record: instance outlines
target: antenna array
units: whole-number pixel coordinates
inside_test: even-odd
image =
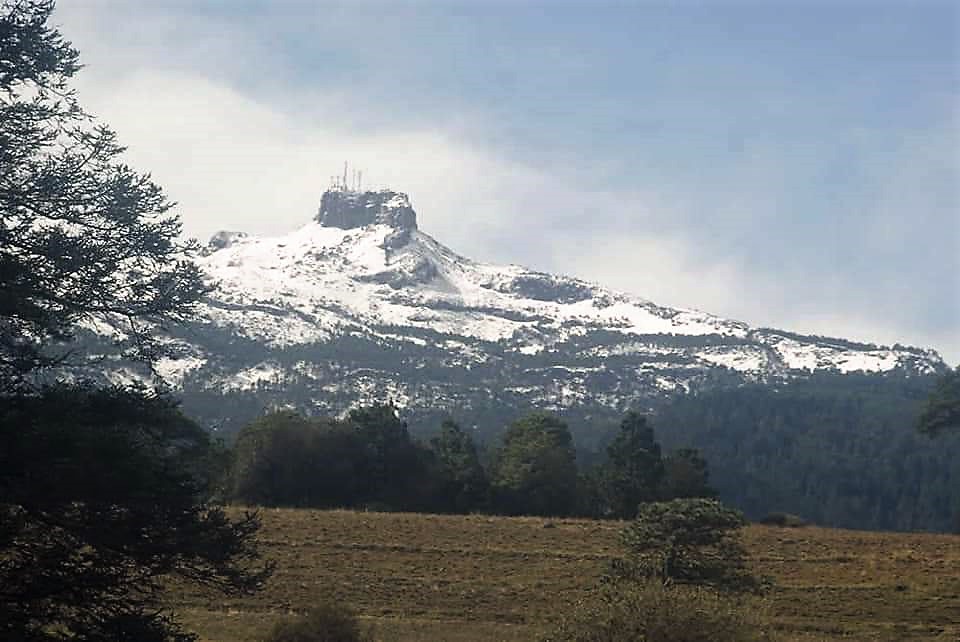
[[[347,162],[345,161],[342,176],[334,175],[330,177],[330,190],[353,192],[360,192],[362,189],[362,170],[355,169],[351,172]]]

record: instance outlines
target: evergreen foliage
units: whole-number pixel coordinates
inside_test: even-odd
[[[946,373],[938,380],[935,388],[928,399],[918,422],[918,426],[921,432],[933,436],[937,435],[943,432],[960,432],[960,367]]]
[[[703,494],[711,487],[725,503],[740,508],[752,520],[774,511],[790,512],[819,525],[861,529],[949,531],[955,529],[960,511],[960,459],[960,431],[942,430],[934,441],[917,431],[917,419],[938,378],[933,375],[819,373],[786,381],[698,389],[660,402],[650,402],[648,420],[656,429],[665,469],[660,498]],[[505,425],[533,408],[521,399],[499,395],[496,388],[482,388],[482,381],[456,381],[457,388],[477,393],[443,400],[424,395],[420,404],[403,409],[412,437],[430,438],[455,405],[457,420],[471,427],[470,434],[479,448],[495,453]],[[565,408],[562,415],[573,436],[582,478],[578,514],[599,516],[610,515],[600,468],[607,459],[606,447],[617,437],[621,415],[595,404]],[[221,435],[248,422],[266,406],[283,403],[280,393],[265,388],[246,391],[185,393],[184,408],[201,421],[224,427]],[[307,381],[290,380],[290,395],[303,400],[302,411],[319,412],[309,401],[316,387]],[[709,462],[709,477],[680,475],[702,468],[678,451],[695,447],[700,458]],[[349,399],[339,391],[324,399],[320,411],[331,414]],[[692,492],[676,486],[678,479],[699,480]],[[410,369],[402,375],[420,386],[420,375]],[[289,359],[312,358],[303,352],[290,352]],[[382,347],[374,356],[383,358]]]
[[[263,642],[373,642],[374,638],[371,630],[362,626],[358,621],[355,614],[349,609],[329,603],[325,603],[313,608],[303,617],[278,623]]]
[[[56,387],[37,395],[0,397],[0,614],[0,639],[26,642],[64,639],[89,640],[193,640],[158,608],[162,578],[175,576],[228,593],[249,593],[259,588],[270,568],[257,563],[256,535],[260,519],[253,512],[232,523],[222,510],[208,501],[214,483],[211,441],[206,431],[184,417],[170,399],[136,390]]]
[[[502,445],[497,455],[492,476],[492,484],[496,504],[502,513],[553,516],[570,514],[576,504],[578,476],[575,453],[568,426],[553,413],[535,412],[514,421],[505,432]]]
[[[664,473],[664,464],[662,459],[660,445],[655,441],[653,428],[647,423],[647,418],[632,410],[625,415],[620,425],[620,431],[607,449],[607,461],[604,467],[607,497],[612,516],[629,520],[636,515],[638,504],[658,500]]]
[[[626,552],[625,559],[615,561],[611,568],[611,575],[615,580],[657,581],[665,585],[678,584],[694,585],[727,592],[749,592],[757,590],[761,584],[747,569],[747,552],[739,538],[739,530],[748,523],[740,512],[724,506],[716,500],[701,498],[688,498],[640,505],[636,519],[621,533]]]
[[[326,426],[317,441],[328,455],[318,454],[312,467],[297,464],[312,447],[292,446],[290,462],[282,463],[282,449],[264,448],[262,466],[276,456],[279,467],[311,476],[315,488],[330,488],[310,497],[281,496],[271,491],[258,495],[270,483],[247,477],[247,490],[234,483],[238,500],[271,505],[356,506],[440,512],[487,511],[504,514],[540,514],[630,518],[640,503],[651,500],[650,484],[658,478],[652,500],[663,501],[679,498],[719,497],[757,520],[775,511],[801,515],[809,522],[854,527],[954,529],[953,512],[960,504],[954,480],[960,476],[957,460],[950,452],[960,435],[945,435],[935,447],[914,430],[912,423],[926,390],[918,381],[912,399],[900,381],[865,377],[866,387],[840,386],[830,377],[823,389],[813,381],[783,388],[743,387],[680,397],[656,414],[666,442],[676,449],[663,453],[648,419],[634,413],[626,415],[605,453],[572,452],[565,421],[545,413],[527,413],[502,433],[502,441],[490,460],[480,456],[472,439],[451,421],[435,432],[428,448],[411,437],[409,429],[390,410],[363,411],[364,416],[381,416],[392,438],[367,428],[362,439],[356,429],[336,420],[299,420]],[[359,470],[382,470],[394,466],[387,492],[360,491]],[[391,463],[364,461],[383,451],[382,440],[396,439],[398,460]],[[247,444],[249,427],[237,443],[236,462],[242,470]],[[551,431],[542,430],[543,417],[549,417]],[[681,446],[690,443],[704,446],[704,451]]]
[[[241,432],[235,445],[232,478],[232,497],[242,502],[255,505],[327,508],[352,505],[360,495],[361,482],[357,465],[364,453],[364,444],[355,430],[348,424],[330,419],[307,419],[288,410],[267,415],[251,424]]]
[[[349,415],[349,420],[364,450],[364,456],[356,461],[360,501],[366,504],[375,503],[386,508],[412,510],[417,509],[421,503],[430,504],[425,499],[434,493],[427,481],[428,451],[412,440],[406,423],[400,419],[396,407],[388,404],[376,404],[352,410]]]
[[[443,484],[441,495],[450,499],[450,508],[452,512],[465,513],[483,506],[487,503],[489,494],[489,484],[486,473],[480,461],[476,447],[471,438],[453,420],[447,419],[442,423],[439,435],[430,440],[431,449],[436,459]]]
[[[232,498],[238,501],[266,506],[331,507],[360,507],[394,510],[442,512],[469,512],[484,506],[488,496],[486,478],[472,441],[452,422],[445,424],[439,437],[428,447],[412,439],[393,405],[375,405],[355,409],[347,419],[307,418],[289,411],[272,413],[257,420],[242,430],[234,447],[231,477]]]
[[[695,446],[710,463],[710,482],[724,502],[737,507],[753,520],[776,511],[792,513],[818,525],[871,530],[953,530],[960,514],[960,472],[960,432],[943,431],[935,442],[918,433],[916,425],[934,378],[845,374],[824,374],[782,385],[756,385],[707,390],[677,398],[654,414],[666,448]]]
[[[121,161],[122,149],[114,133],[82,110],[68,81],[80,68],[78,53],[49,22],[53,0],[3,0],[0,4],[0,639],[27,642],[55,640],[177,642],[195,639],[163,611],[159,598],[163,579],[170,575],[229,594],[255,591],[272,569],[258,563],[255,536],[260,524],[255,513],[233,522],[211,501],[217,490],[211,473],[220,466],[221,452],[203,430],[184,417],[172,400],[137,388],[96,388],[88,384],[42,386],[46,367],[62,363],[83,346],[69,343],[82,323],[111,327],[121,338],[126,354],[151,364],[160,353],[149,332],[156,324],[184,318],[207,289],[189,255],[192,245],[179,242],[180,222],[159,186]]]
[[[703,497],[713,493],[706,485],[706,463],[695,451],[683,450],[664,459],[644,416],[632,412],[625,417],[621,441],[609,449],[610,460],[595,470],[579,473],[569,429],[555,414],[539,412],[525,414],[510,424],[487,472],[472,438],[447,417],[427,445],[414,439],[393,405],[375,405],[354,409],[346,419],[309,418],[290,411],[273,412],[256,420],[241,431],[234,446],[229,485],[232,499],[254,505],[310,507],[360,507],[395,510],[466,513],[483,510],[504,514],[608,516],[622,517],[642,502],[674,497],[663,493],[700,491]]]
[[[663,475],[660,488],[660,498],[664,500],[681,498],[714,497],[717,492],[709,485],[709,470],[707,461],[698,450],[690,448],[681,448],[669,454],[664,460],[663,467]]]
[[[0,7],[0,392],[16,390],[28,384],[40,368],[66,360],[70,351],[53,343],[71,338],[79,321],[109,322],[125,335],[128,356],[155,357],[157,346],[149,340],[149,324],[181,317],[206,290],[198,270],[185,254],[193,246],[179,242],[180,221],[171,211],[173,205],[149,176],[126,166],[120,158],[123,151],[114,132],[84,112],[68,82],[80,68],[78,53],[49,22],[53,0],[5,0]]]

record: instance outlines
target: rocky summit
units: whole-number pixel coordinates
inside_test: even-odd
[[[816,371],[930,373],[946,367],[935,351],[901,346],[886,347],[757,327],[692,309],[672,308],[571,277],[542,273],[514,265],[493,265],[464,258],[419,229],[408,196],[391,190],[359,192],[337,187],[324,194],[315,220],[284,236],[256,237],[238,233],[217,233],[198,263],[218,287],[202,304],[191,324],[169,328],[165,338],[172,355],[159,363],[158,372],[187,399],[194,395],[247,394],[261,405],[290,406],[313,412],[341,412],[357,404],[389,400],[402,407],[442,409],[459,412],[489,406],[620,411],[678,392],[727,383],[789,379]],[[115,381],[146,376],[126,365],[110,372]]]
[[[344,189],[331,189],[323,194],[318,212],[315,219],[321,226],[351,229],[370,225],[381,224],[410,231],[417,229],[416,214],[411,205],[407,195],[390,190],[368,191],[362,192]]]

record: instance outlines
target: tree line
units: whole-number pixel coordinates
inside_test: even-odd
[[[224,488],[230,500],[256,505],[326,508],[359,507],[387,510],[455,513],[484,512],[513,515],[579,516],[633,518],[640,503],[687,497],[709,497],[715,494],[708,484],[708,465],[696,450],[685,448],[664,455],[646,416],[632,411],[624,416],[602,462],[585,470],[579,469],[571,432],[561,417],[549,412],[530,412],[509,423],[495,449],[481,449],[458,423],[447,418],[433,437],[425,441],[416,440],[394,406],[381,404],[355,409],[346,418],[308,417],[289,411],[271,412],[242,429],[229,453]]]
[[[817,374],[785,384],[747,385],[703,390],[673,398],[645,415],[631,413],[617,421],[570,412],[554,415],[501,408],[484,414],[464,409],[462,425],[416,407],[404,412],[409,421],[403,441],[410,474],[421,486],[399,498],[359,492],[307,501],[292,494],[265,499],[265,471],[284,449],[281,435],[265,445],[263,460],[244,463],[262,481],[252,482],[249,474],[233,481],[236,501],[285,505],[361,506],[445,512],[485,511],[506,514],[564,514],[597,517],[628,517],[636,502],[706,494],[706,478],[721,500],[742,510],[750,519],[759,520],[772,513],[789,513],[819,525],[872,530],[957,532],[960,526],[960,461],[954,456],[960,443],[960,430],[956,430],[957,370],[939,376]],[[358,462],[365,438],[352,426],[359,419],[299,418],[316,426],[302,429],[301,442],[313,440],[315,450],[333,449],[343,483],[365,468],[344,462]],[[245,428],[236,439],[238,463],[251,452],[252,432],[265,441],[264,426],[275,420],[265,416]],[[921,414],[923,431],[916,429]]]

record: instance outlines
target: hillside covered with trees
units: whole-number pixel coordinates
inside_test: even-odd
[[[917,431],[916,423],[935,383],[931,378],[823,375],[781,386],[738,386],[676,397],[647,414],[632,412],[619,419],[525,411],[510,416],[506,408],[483,415],[484,427],[431,414],[380,406],[356,410],[346,418],[309,418],[290,412],[268,414],[245,427],[236,439],[233,489],[243,501],[291,506],[376,506],[395,509],[449,512],[489,511],[510,514],[629,516],[639,502],[715,494],[756,520],[775,512],[793,513],[812,523],[857,529],[955,531],[960,510],[960,467],[954,455],[960,436],[949,431],[933,439]],[[291,487],[282,491],[267,490],[282,479]],[[367,461],[373,454],[387,460]]]

